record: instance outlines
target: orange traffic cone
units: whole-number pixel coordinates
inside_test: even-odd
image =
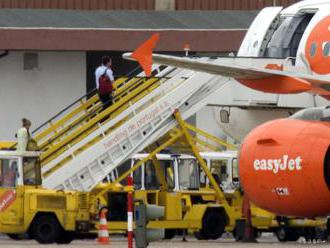
[[[109,244],[109,234],[107,226],[107,222],[106,217],[107,209],[102,209],[100,213],[100,220],[98,234],[98,243],[101,244]]]

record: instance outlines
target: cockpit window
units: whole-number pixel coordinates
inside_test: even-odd
[[[316,55],[317,48],[317,44],[314,42],[313,42],[310,48],[310,56],[313,57]]]
[[[323,45],[323,55],[326,56],[330,56],[330,42],[324,42]]]
[[[1,187],[15,187],[17,183],[18,173],[18,163],[17,159],[0,159],[0,183]]]

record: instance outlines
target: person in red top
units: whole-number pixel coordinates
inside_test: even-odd
[[[112,87],[114,80],[113,72],[111,68],[112,62],[111,58],[108,56],[103,56],[101,60],[103,60],[100,62],[102,62],[100,66],[96,68],[95,72],[96,86],[98,90],[99,97],[103,104],[103,109],[107,108],[112,104],[113,98],[112,96]],[[100,85],[104,83],[108,83],[112,85],[110,86],[111,90],[102,88],[105,85]]]

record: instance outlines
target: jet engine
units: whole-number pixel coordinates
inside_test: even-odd
[[[330,214],[330,122],[321,118],[314,118],[316,115],[309,115],[313,117],[306,120],[296,118],[271,121],[259,126],[250,132],[243,142],[239,157],[239,173],[242,186],[249,199],[260,207],[280,215],[285,215],[307,217],[321,216]],[[303,115],[299,114],[297,116],[301,117]]]

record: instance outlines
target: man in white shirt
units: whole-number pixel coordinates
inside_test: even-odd
[[[108,56],[103,56],[102,59],[102,63],[95,71],[96,87],[98,90],[99,97],[103,104],[103,109],[105,109],[111,105],[112,103],[112,93],[110,93],[102,94],[100,91],[100,84],[99,86],[100,78],[101,76],[106,75],[111,82],[112,85],[114,81],[113,71],[111,69],[112,61],[110,57]]]

